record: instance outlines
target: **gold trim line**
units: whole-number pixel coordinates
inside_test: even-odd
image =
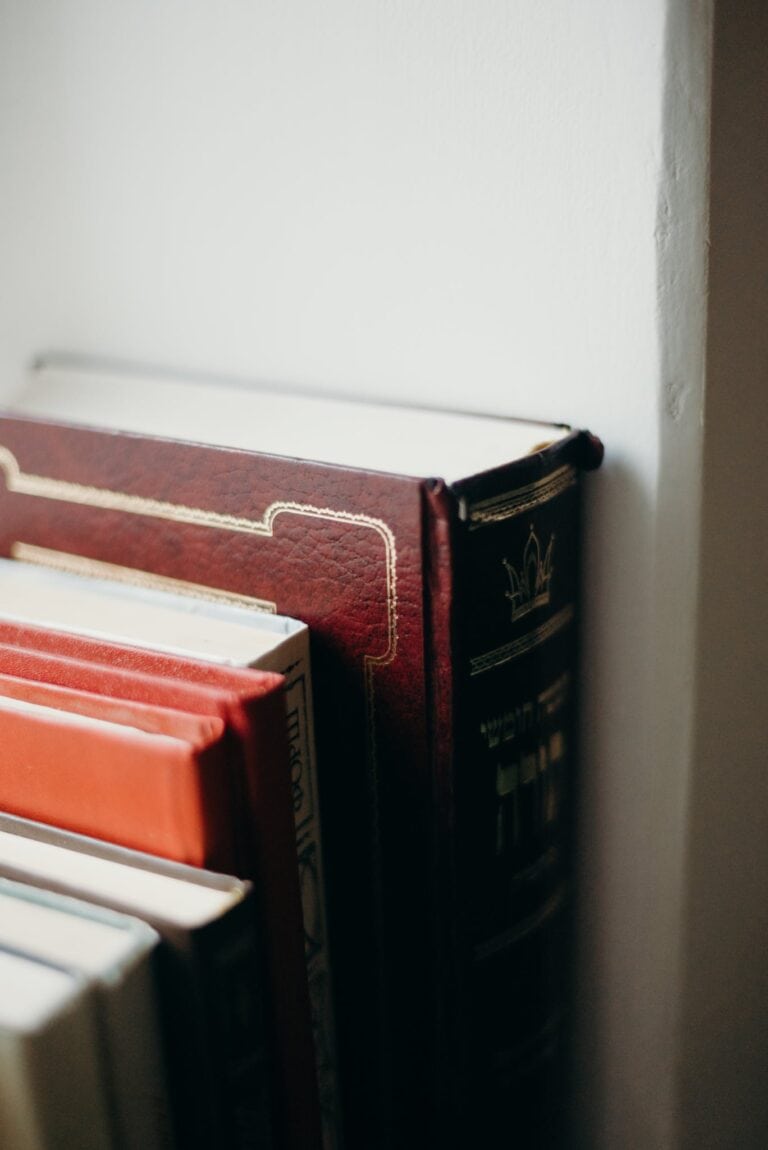
[[[263,614],[275,614],[277,610],[274,602],[165,576],[145,572],[141,570],[17,541],[11,545],[11,557],[17,560],[85,577],[92,577],[146,589],[186,595],[201,600],[254,610]]]
[[[275,519],[283,513],[345,523],[374,530],[384,543],[386,562],[387,611],[387,648],[381,656],[364,655],[365,669],[389,665],[397,654],[397,637],[396,545],[393,532],[385,521],[369,516],[290,501],[275,501],[267,507],[261,520],[238,517],[154,499],[22,472],[14,455],[6,448],[0,445],[0,467],[6,472],[6,484],[9,491],[23,495],[154,518],[166,521],[266,537],[273,536]]]
[[[546,622],[522,637],[482,655],[470,659],[470,675],[474,676],[513,660],[527,653],[549,639],[572,622],[575,615],[574,605],[567,605]]]
[[[565,465],[543,478],[510,492],[505,493],[468,505],[467,514],[470,531],[521,515],[555,498],[577,482],[576,469],[570,465]]]

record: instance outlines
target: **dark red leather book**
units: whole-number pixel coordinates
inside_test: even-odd
[[[95,380],[84,389],[61,380],[26,406],[29,415],[6,418],[0,429],[5,488],[0,497],[1,551],[119,577],[136,568],[165,585],[203,585],[303,619],[312,627],[316,726],[348,1148],[490,1145],[514,1132],[518,1146],[545,1144],[559,1097],[568,865],[568,793],[573,777],[580,473],[600,462],[601,445],[589,435],[550,426],[409,412],[217,388],[193,388]],[[114,415],[112,387],[131,395],[131,412]],[[289,406],[282,423],[271,418],[281,401]]]
[[[215,725],[220,746],[219,770],[227,773],[226,797],[229,805],[217,821],[217,839],[192,857],[170,844],[147,846],[152,826],[153,796],[143,787],[134,792],[144,801],[138,830],[126,835],[127,813],[112,789],[108,829],[101,832],[88,803],[68,784],[64,794],[74,809],[72,817],[64,817],[60,792],[46,792],[46,811],[19,808],[13,764],[7,763],[8,795],[0,794],[1,809],[170,857],[254,880],[264,937],[268,982],[267,1006],[274,1037],[278,1145],[299,1149],[318,1146],[320,1125],[308,996],[281,677],[272,673],[215,665],[0,620],[0,693],[83,715],[107,717],[157,734],[206,722]],[[92,819],[87,825],[71,821],[79,810]],[[244,1146],[249,1144],[246,1130],[237,1132]],[[216,808],[208,802],[204,808],[209,817]]]

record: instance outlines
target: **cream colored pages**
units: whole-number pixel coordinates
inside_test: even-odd
[[[219,606],[209,611],[207,604],[165,592],[147,592],[98,580],[92,580],[18,561],[0,560],[0,617],[136,646],[150,647],[169,653],[246,667],[277,646],[284,636],[269,632],[260,625],[261,615],[255,611]]]
[[[75,423],[250,450],[408,476],[442,478],[451,483],[522,457],[542,444],[563,438],[569,431],[559,426],[491,417],[300,395],[251,387],[77,369],[50,363],[32,370],[24,387],[11,401],[12,411]]]

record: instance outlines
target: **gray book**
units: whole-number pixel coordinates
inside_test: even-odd
[[[61,1150],[64,1146],[83,1150],[117,1150],[110,1120],[107,1092],[102,1073],[93,986],[85,977],[0,949],[0,1145],[15,1150]]]
[[[94,987],[103,1068],[108,1088],[110,1109],[118,1144],[126,1150],[163,1150],[174,1145],[158,1009],[153,955],[160,938],[152,928],[137,918],[116,913],[58,893],[0,878],[0,943],[2,947],[77,974],[87,979]]]

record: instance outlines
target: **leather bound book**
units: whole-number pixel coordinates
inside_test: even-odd
[[[600,461],[601,447],[592,436],[556,426],[297,396],[246,388],[104,375],[50,366],[39,372],[0,427],[0,460],[6,483],[0,495],[1,551],[10,556],[122,577],[134,570],[163,586],[207,587],[243,603],[301,618],[311,627],[319,774],[347,1143],[350,1148],[496,1145],[514,1133],[518,1145],[544,1145],[559,1097],[568,873],[568,801],[573,772],[580,475]]]
[[[215,847],[191,857],[174,848],[162,850],[124,834],[120,803],[109,804],[114,816],[109,833],[64,817],[54,796],[44,812],[22,807],[12,762],[7,768],[9,795],[0,794],[0,806],[5,810],[173,859],[254,879],[263,933],[268,991],[265,1002],[272,1025],[276,1075],[274,1085],[278,1145],[297,1149],[318,1146],[320,1129],[295,846],[281,676],[266,672],[223,667],[18,624],[0,623],[0,706],[4,695],[83,715],[100,716],[156,733],[184,730],[193,722],[215,725],[218,747],[218,785],[223,784],[229,803]],[[230,1145],[250,1145],[251,1134],[244,1129],[229,1133]],[[174,792],[169,792],[171,810],[175,810]],[[146,814],[144,826],[152,825],[151,812]]]

